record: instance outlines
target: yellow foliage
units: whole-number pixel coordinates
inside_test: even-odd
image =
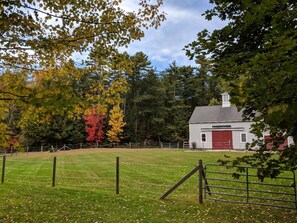
[[[270,107],[268,110],[268,114],[283,112],[286,112],[288,108],[288,104],[278,104],[280,105],[275,105]]]
[[[123,120],[123,113],[118,103],[116,106],[115,104],[110,112],[110,118],[108,123],[110,127],[110,130],[107,131],[108,140],[111,142],[120,142],[121,136],[121,135],[123,132],[123,128],[126,124]]]
[[[98,105],[94,105],[93,107],[89,108],[86,109],[84,113],[84,115],[90,115],[95,113],[96,114],[101,114],[106,115],[107,111],[107,106],[104,104],[100,104]]]
[[[2,147],[4,142],[5,143],[9,138],[7,134],[6,135],[7,131],[7,125],[3,123],[0,123],[0,144]]]

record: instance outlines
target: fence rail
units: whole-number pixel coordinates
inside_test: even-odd
[[[14,154],[18,152],[18,151],[31,152],[41,152],[69,150],[83,149],[92,148],[132,148],[130,149],[137,148],[170,148],[174,149],[183,148],[188,148],[188,147],[183,146],[188,144],[185,142],[152,142],[148,143],[144,142],[143,143],[137,142],[130,142],[128,143],[76,143],[70,144],[52,145],[30,146],[25,146],[24,148],[20,149],[10,148],[0,149],[0,154]]]
[[[237,172],[229,170],[235,167],[231,166],[223,166],[216,164],[206,164],[204,168],[205,172],[204,195],[205,199],[235,203],[245,203],[265,206],[269,206],[290,209],[297,209],[297,203],[296,180],[295,173],[292,171],[282,171],[287,176],[279,176],[274,179],[269,179],[264,182],[258,180],[256,172],[257,172],[258,168],[252,167],[239,167],[244,169],[244,173],[239,174],[239,179],[233,179],[233,173]],[[207,193],[206,188],[210,188],[211,194]]]
[[[115,188],[115,193],[119,194],[121,185],[121,190],[126,190],[133,184],[139,185],[139,190],[146,191],[145,193],[150,194],[154,193],[149,188],[154,187],[156,193],[162,193],[163,189],[171,187],[160,199],[164,199],[177,188],[186,181],[190,181],[192,176],[199,176],[199,180],[192,179],[191,183],[198,184],[199,191],[198,195],[199,203],[202,203],[203,194],[205,199],[235,203],[243,203],[277,207],[297,210],[297,198],[295,173],[290,171],[284,171],[285,173],[275,179],[269,179],[263,183],[257,180],[256,168],[248,167],[244,167],[245,172],[241,173],[239,179],[234,179],[231,166],[223,166],[215,164],[207,164],[203,166],[201,159],[196,167],[186,165],[170,165],[170,169],[174,168],[174,176],[166,164],[130,162],[126,161],[120,163],[119,157],[114,161],[110,159],[108,163],[106,159],[100,160],[95,159],[87,162],[83,165],[79,165],[75,162],[53,157],[49,159],[42,160],[38,159],[30,160],[22,160],[17,157],[9,157],[3,156],[2,165],[2,173],[1,180],[2,184],[8,182],[32,185],[47,185],[53,187],[89,187],[89,189],[94,189],[101,186],[109,190]],[[177,182],[173,187],[171,182]],[[180,181],[180,175],[184,176]],[[74,169],[72,164],[76,164]],[[199,171],[199,175],[194,174]]]
[[[175,168],[177,169],[176,173],[183,172],[192,167],[188,165],[164,165],[156,163],[129,162],[128,160],[120,163],[119,157],[116,158],[108,162],[104,159],[97,159],[93,157],[89,157],[85,163],[82,159],[80,162],[74,162],[68,161],[68,158],[52,157],[46,158],[45,160],[26,157],[24,161],[21,157],[9,157],[3,156],[0,162],[3,161],[0,165],[0,175],[2,171],[2,184],[11,183],[18,183],[22,185],[31,185],[51,187],[89,187],[89,189],[95,189],[100,185],[107,185],[103,190],[111,190],[115,189],[116,194],[120,193],[120,188],[128,188],[133,184],[138,184],[145,188],[144,191],[148,191],[150,187],[155,187],[164,188],[171,183],[170,178],[174,178],[177,176],[168,175],[168,179],[164,178],[164,172],[168,172],[168,167]],[[121,175],[126,177],[120,178]],[[154,193],[158,193],[156,189]]]

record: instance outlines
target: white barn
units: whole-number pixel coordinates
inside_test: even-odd
[[[196,107],[189,121],[189,146],[193,148],[214,149],[212,150],[221,149],[231,150],[234,149],[242,150],[246,149],[246,144],[251,142],[255,137],[250,131],[250,127],[253,122],[249,121],[244,121],[242,118],[242,112],[237,110],[236,106],[231,106],[230,101],[230,95],[226,92],[222,94],[222,106],[206,106]]]

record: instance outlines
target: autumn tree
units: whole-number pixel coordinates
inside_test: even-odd
[[[102,141],[104,138],[104,129],[105,125],[104,121],[105,119],[105,115],[95,107],[96,108],[91,109],[91,112],[88,114],[84,116],[85,124],[85,129],[88,135],[88,136],[86,139],[87,141],[92,142],[98,143]]]
[[[297,90],[297,65],[296,61],[297,43],[297,5],[296,1],[288,0],[259,1],[253,0],[241,1],[227,0],[223,1],[211,0],[215,7],[203,13],[208,21],[216,16],[228,23],[223,28],[210,32],[206,30],[198,33],[198,39],[187,46],[187,54],[192,58],[199,58],[206,55],[211,59],[215,66],[214,72],[216,76],[223,79],[228,83],[231,94],[232,103],[236,104],[239,108],[244,110],[244,117],[257,122],[252,131],[258,136],[257,146],[261,148],[255,156],[236,161],[247,161],[251,164],[258,165],[265,167],[263,172],[259,173],[261,177],[269,175],[273,177],[280,172],[278,168],[297,169],[297,145],[288,146],[284,151],[279,151],[280,157],[273,157],[265,152],[265,141],[262,136],[264,131],[270,132],[276,142],[281,138],[292,137],[297,143]],[[274,149],[278,148],[279,143],[275,143]]]
[[[19,135],[21,130],[18,123],[21,118],[21,110],[24,105],[28,102],[26,95],[30,94],[26,84],[26,75],[22,72],[13,73],[8,71],[0,75],[0,137],[0,144],[4,147],[9,148],[9,144],[13,144],[18,143]],[[11,141],[11,143],[8,142]]]
[[[162,4],[162,0],[153,1],[143,0],[139,1],[138,6],[138,10],[130,12],[123,9],[122,4],[122,0],[70,0],[66,1],[54,0],[3,0],[0,5],[1,19],[0,60],[0,68],[35,68],[47,66],[55,66],[66,59],[74,53],[95,52],[106,58],[111,57],[117,54],[117,48],[128,45],[132,40],[138,40],[144,36],[143,29],[151,27],[157,28],[165,18],[164,13],[158,10]]]
[[[49,68],[42,70],[33,72],[29,80],[26,81],[26,97],[24,97],[25,103],[22,104],[21,109],[21,118],[17,124],[22,130],[21,134],[26,145],[72,143],[80,142],[84,137],[84,127],[82,117],[83,114],[88,105],[85,99],[85,95],[89,88],[85,80],[87,75],[84,69],[80,68],[76,68],[73,62],[70,61],[60,68]],[[11,78],[15,77],[12,73]]]
[[[83,108],[91,107],[103,98],[111,106],[122,101],[120,90],[121,91],[126,82],[122,75],[130,66],[123,56],[118,52],[118,48],[129,45],[132,41],[141,39],[144,35],[144,29],[152,27],[157,28],[165,18],[164,13],[159,11],[162,1],[142,0],[138,2],[138,8],[134,11],[125,11],[123,0],[71,0],[67,1],[53,0],[3,0],[0,4],[1,22],[0,53],[0,73],[6,70],[17,71],[22,71],[25,78],[29,77],[29,92],[5,92],[0,89],[0,100],[13,100],[26,98],[28,107],[24,112],[20,123],[24,127],[29,120],[36,122],[44,122],[59,114],[76,116],[83,113]],[[84,80],[80,76],[76,76],[76,71],[71,64],[70,69],[74,76],[72,83],[69,77],[68,60],[75,53],[88,53],[87,63],[83,64],[92,75]],[[80,100],[81,96],[85,96],[87,100]],[[80,85],[80,81],[84,81],[85,86]],[[114,77],[114,73],[121,74]],[[93,82],[85,82],[91,79]],[[100,92],[100,94],[93,93],[91,92]]]
[[[107,132],[108,141],[117,143],[120,142],[121,138],[122,138],[123,128],[126,124],[123,119],[123,112],[119,105],[120,104],[117,104],[113,106],[110,112],[108,125],[109,123],[110,128]]]

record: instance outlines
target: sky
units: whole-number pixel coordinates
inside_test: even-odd
[[[127,51],[131,56],[138,52],[142,52],[147,55],[152,64],[158,71],[162,71],[169,67],[175,60],[177,66],[197,66],[194,61],[191,61],[185,54],[184,47],[197,39],[197,34],[201,31],[205,29],[210,31],[221,28],[227,23],[216,18],[210,21],[206,20],[202,14],[208,9],[214,8],[213,7],[208,0],[163,0],[164,4],[160,10],[166,12],[166,19],[157,30],[153,28],[145,31],[145,37],[138,41],[133,42],[126,48],[120,49],[120,52]],[[123,0],[121,7],[127,11],[134,11],[138,9],[138,4],[139,0]],[[73,57],[74,60],[79,61],[83,58],[87,57],[88,53],[82,54],[76,53]]]
[[[157,30],[153,29],[150,29],[145,32],[145,37],[140,41],[136,41],[129,45],[128,49],[124,49],[131,55],[141,51],[146,54],[154,67],[160,71],[168,68],[174,60],[178,66],[188,65],[195,66],[194,61],[190,61],[183,49],[186,45],[197,39],[197,33],[205,29],[212,30],[221,28],[226,23],[216,18],[211,21],[205,20],[201,14],[212,7],[208,0],[164,0],[164,4],[160,10],[163,11],[167,14],[166,19]],[[137,5],[138,0],[124,0],[124,6],[127,10],[132,9]]]

